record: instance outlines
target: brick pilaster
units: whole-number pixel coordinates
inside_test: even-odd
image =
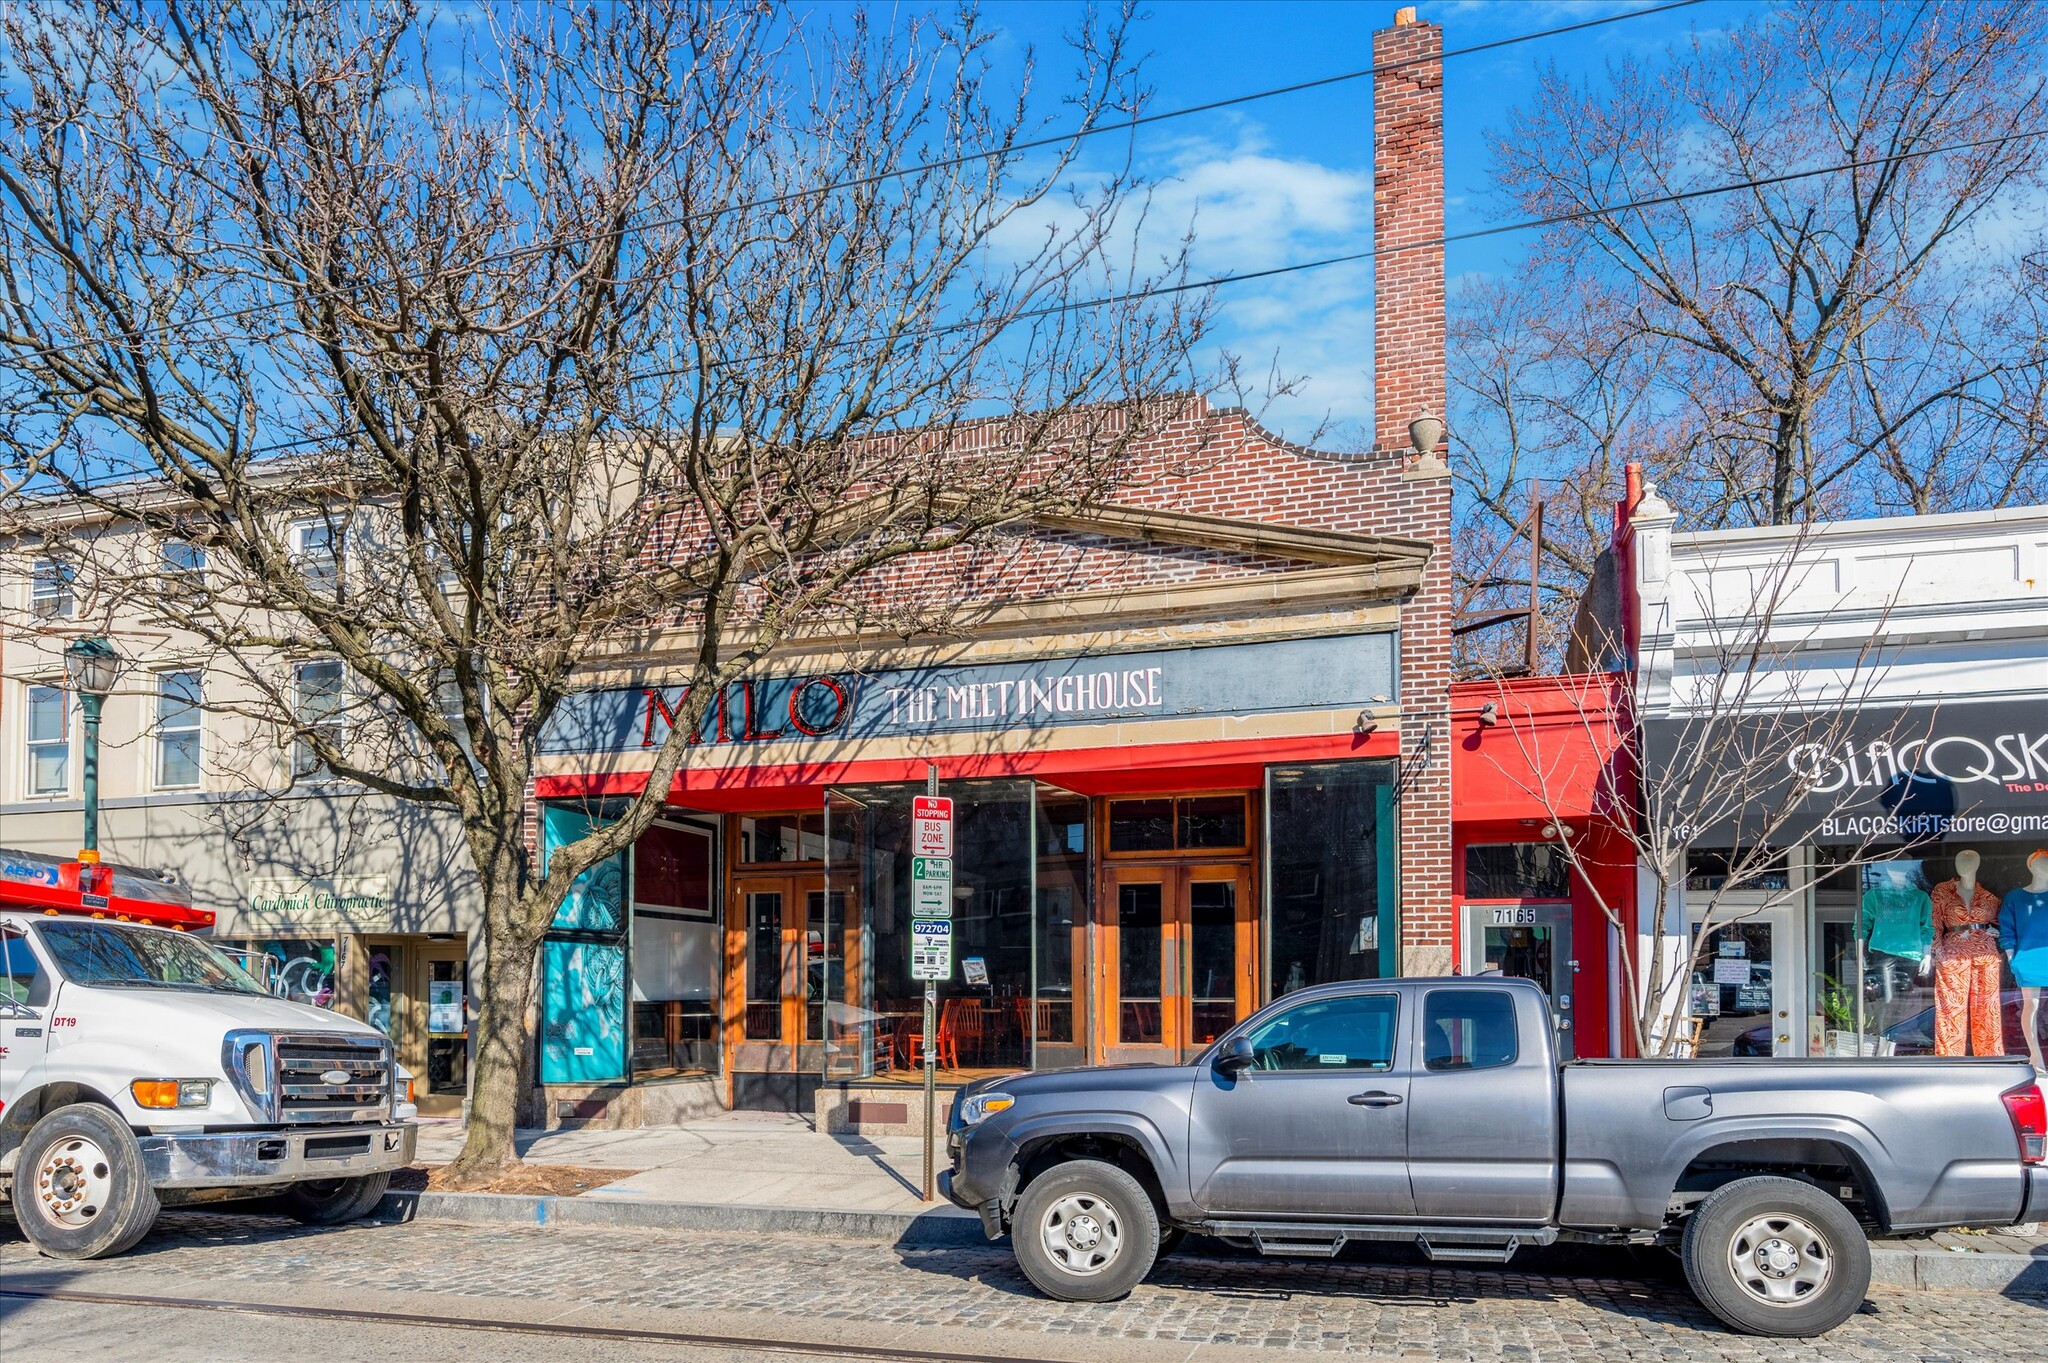
[[[1442,29],[1398,10],[1393,27],[1374,34],[1374,65],[1402,64],[1377,74],[1374,81],[1375,447],[1383,456],[1410,458],[1409,422],[1425,413],[1442,416],[1446,402],[1442,63]],[[1403,606],[1401,648],[1403,787],[1401,811],[1401,968],[1404,974],[1446,974],[1452,962],[1455,912],[1451,899],[1449,684],[1451,679],[1450,486],[1446,471],[1435,460],[1408,464],[1403,480],[1411,528],[1436,546],[1421,592]]]

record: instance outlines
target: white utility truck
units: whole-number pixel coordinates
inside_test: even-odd
[[[191,907],[189,894],[145,873],[0,849],[0,1199],[38,1250],[56,1258],[87,1259],[121,1253],[142,1238],[163,1206],[269,1196],[305,1223],[330,1224],[362,1216],[378,1205],[393,1171],[412,1163],[417,1135],[406,1077],[384,1035],[354,1018],[274,997],[234,961],[199,937],[214,915]]]

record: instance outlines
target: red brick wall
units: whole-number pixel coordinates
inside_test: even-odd
[[[1443,414],[1446,402],[1443,154],[1441,29],[1402,12],[1394,27],[1374,34],[1374,66],[1404,63],[1374,76],[1375,449],[1389,457],[1409,448],[1408,423],[1421,413]],[[1401,664],[1404,780],[1401,820],[1402,971],[1407,974],[1441,974],[1450,968],[1456,915],[1451,896],[1450,764],[1448,722],[1451,606],[1448,549],[1431,558],[1422,593],[1403,609]],[[1450,483],[1441,467],[1409,468],[1405,509],[1413,534],[1441,547],[1449,545]]]
[[[1421,592],[1401,603],[1402,802],[1400,876],[1404,973],[1441,973],[1450,969],[1452,942],[1449,711],[1451,597],[1449,568],[1450,482],[1439,463],[1419,466],[1409,453],[1408,422],[1425,411],[1441,414],[1445,406],[1444,271],[1441,244],[1394,249],[1441,238],[1443,227],[1441,29],[1409,22],[1374,35],[1375,64],[1421,59],[1375,79],[1375,449],[1350,457],[1299,449],[1262,430],[1244,413],[1192,401],[1135,442],[1110,500],[1124,505],[1422,540],[1436,547]],[[909,560],[866,577],[858,587],[872,609],[914,614],[922,601],[958,605],[1182,581],[1256,576],[1293,566],[1265,556],[1160,546],[1034,530],[976,549]],[[1001,447],[1011,427],[995,422],[890,438],[914,447],[940,441],[955,458]],[[1088,418],[1107,427],[1123,419],[1100,411]]]

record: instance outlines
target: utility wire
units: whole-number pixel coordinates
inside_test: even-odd
[[[484,254],[465,266],[437,271],[437,279],[557,249],[569,243],[597,241],[614,234],[652,230],[712,219],[731,213],[790,204],[845,189],[858,188],[988,160],[1006,159],[1027,151],[1072,143],[1083,139],[1353,81],[1415,65],[1463,57],[1691,7],[1705,0],[1674,0],[1664,4],[1446,50],[1428,56],[1387,63],[1071,131],[800,190],[595,233],[576,234]],[[152,335],[249,317],[290,306],[286,303],[258,303],[220,313],[134,329],[117,342],[105,338],[36,349],[37,356],[49,356],[138,340]]]
[[[1231,274],[1022,311],[999,320],[1004,327],[1015,322],[1236,284],[1502,235],[1619,214],[1828,175],[2048,135],[2048,125],[1975,140],[1901,152],[1644,198],[1617,204],[1605,204],[1412,242],[1260,270]],[[250,449],[251,455],[277,452],[346,437],[338,435],[304,437]],[[623,375],[626,382],[676,377],[697,372],[698,366],[683,366]],[[909,333],[911,337],[938,336],[998,323],[990,321],[953,323]],[[743,356],[715,363],[715,369],[747,363],[761,356]]]
[[[1167,285],[1161,285],[1105,297],[1051,305],[1016,313],[1002,319],[1004,324],[1258,280],[1518,232],[1797,181],[1827,175],[2048,135],[2048,126],[1993,137],[1898,153],[1672,193],[1611,205],[1597,205],[1551,215],[1309,261]],[[912,333],[918,336],[944,335],[989,323],[959,322]],[[627,376],[642,379],[674,376],[695,371],[686,367]],[[751,356],[724,363],[741,363]]]

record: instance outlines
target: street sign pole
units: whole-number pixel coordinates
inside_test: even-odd
[[[936,981],[926,980],[924,994],[923,1036],[925,1049],[924,1088],[925,1125],[923,1151],[922,1201],[934,1201],[934,1172],[936,1068],[937,1041],[936,1028]],[[927,763],[927,796],[938,796],[938,775],[936,765]]]

